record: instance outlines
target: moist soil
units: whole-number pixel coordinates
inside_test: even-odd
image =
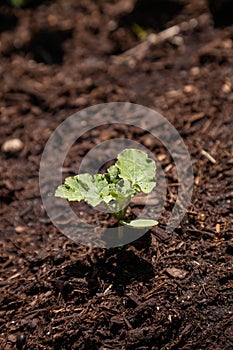
[[[8,140],[18,137],[23,143],[23,149],[6,153],[2,147],[0,170],[1,206],[0,307],[0,348],[4,350],[15,349],[39,350],[100,349],[141,349],[229,349],[233,349],[232,266],[233,258],[232,169],[233,43],[233,29],[227,15],[227,24],[221,8],[221,18],[213,17],[204,1],[166,1],[155,4],[145,0],[145,7],[132,1],[57,0],[53,1],[30,1],[22,8],[15,8],[2,0],[0,7],[0,95],[1,128],[0,147]],[[64,165],[64,177],[75,173],[76,165],[91,148],[110,138],[128,138],[144,144],[157,158],[166,176],[167,192],[158,226],[150,230],[142,237],[127,245],[111,249],[93,248],[73,242],[61,233],[50,221],[41,202],[38,177],[41,156],[47,140],[58,125],[72,114],[95,104],[118,101],[137,103],[158,111],[175,126],[183,139],[191,156],[194,175],[193,196],[186,216],[174,231],[168,235],[165,228],[176,200],[179,183],[174,162],[165,147],[143,130],[126,127],[122,115],[122,124],[96,129],[86,134],[72,146]],[[145,35],[158,32],[177,24],[182,29],[178,36],[147,47],[143,53],[139,44],[147,41]],[[115,223],[111,216],[82,208],[83,220],[98,222],[104,226]],[[137,201],[131,205],[130,215],[136,215],[142,208]],[[78,207],[77,215],[82,213]]]

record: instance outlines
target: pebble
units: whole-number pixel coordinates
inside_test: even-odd
[[[191,85],[187,85],[185,86],[184,87],[184,92],[190,94],[190,93],[194,93],[195,91],[195,87]]]
[[[145,135],[141,138],[141,139],[143,143],[146,147],[153,147],[155,144],[155,139],[153,135],[149,134]]]
[[[100,141],[103,142],[108,140],[111,139],[117,138],[118,134],[117,131],[111,130],[110,131],[106,130],[106,131],[101,132],[100,137]]]
[[[181,96],[181,91],[179,90],[171,90],[166,93],[166,94],[168,98],[176,98]]]
[[[217,222],[216,227],[215,229],[217,233],[220,233],[221,231],[221,227],[219,223],[218,224]]]
[[[230,93],[232,90],[232,86],[230,82],[226,82],[222,87],[222,91],[225,93]]]
[[[184,40],[182,36],[176,36],[171,39],[172,44],[176,45],[177,46],[185,45],[184,44]]]
[[[116,30],[118,25],[116,21],[112,20],[110,20],[107,25],[107,27],[109,31],[113,31]]]
[[[24,232],[27,228],[23,226],[17,226],[16,228],[15,226],[15,230],[17,233],[21,233]]]
[[[226,49],[232,49],[233,47],[233,41],[231,39],[227,39],[223,41],[221,46]]]
[[[195,66],[191,68],[190,73],[194,76],[198,76],[200,73],[200,68]]]
[[[198,215],[198,220],[204,222],[206,219],[206,214],[203,212],[199,212]]]
[[[182,279],[186,277],[187,273],[187,271],[173,267],[171,268],[167,268],[166,270],[167,274],[171,277],[178,278]]]
[[[6,153],[16,153],[20,151],[23,147],[24,146],[23,142],[19,139],[17,138],[13,138],[15,139],[11,139],[4,142],[2,146],[2,151]]]
[[[83,97],[82,96],[78,97],[74,102],[76,107],[77,106],[82,106],[86,105],[88,101],[86,97]]]

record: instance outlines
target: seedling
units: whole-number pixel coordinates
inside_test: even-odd
[[[10,0],[11,5],[15,7],[21,7],[27,4],[28,1],[26,0]]]
[[[122,225],[140,229],[154,226],[158,224],[156,220],[142,219],[138,219],[130,221],[125,218],[126,212],[131,200],[137,193],[141,192],[148,194],[152,191],[156,184],[156,166],[154,160],[149,158],[146,153],[136,149],[127,149],[118,154],[116,163],[108,168],[107,173],[93,175],[86,173],[66,178],[64,184],[59,186],[55,193],[56,197],[64,198],[70,201],[81,201],[83,200],[93,207],[104,204],[108,211],[112,213],[118,221],[119,231],[119,236],[122,236]]]

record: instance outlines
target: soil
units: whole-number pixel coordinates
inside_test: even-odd
[[[233,28],[228,17],[225,24],[221,9],[221,21],[214,19],[204,1],[167,1],[167,7],[163,5],[160,16],[150,16],[153,11],[158,14],[159,8],[150,8],[150,1],[146,2],[145,11],[133,1],[56,0],[52,1],[30,1],[24,8],[13,8],[4,0],[0,6],[0,95],[1,128],[0,133],[0,147],[8,140],[18,137],[23,143],[23,148],[17,152],[2,152],[0,166],[1,212],[0,341],[0,349],[54,350],[115,349],[137,350],[156,349],[233,349],[232,269],[233,255],[233,187],[232,183],[233,169],[232,113],[233,97]],[[194,188],[191,204],[181,224],[169,236],[165,230],[165,225],[176,200],[178,180],[174,163],[165,148],[140,130],[124,128],[124,117],[120,126],[96,130],[82,139],[77,147],[70,151],[65,166],[72,175],[74,166],[91,147],[109,138],[127,137],[145,144],[158,158],[169,185],[159,225],[134,242],[120,248],[106,249],[91,248],[72,242],[54,227],[45,212],[40,196],[38,177],[41,156],[46,142],[56,127],[70,115],[87,107],[100,103],[117,101],[137,103],[157,110],[173,124],[182,137],[191,155],[194,173]],[[176,24],[183,26],[179,36],[148,47],[144,55],[137,55],[142,33],[157,33]],[[136,203],[130,208],[136,215],[141,206]],[[103,214],[101,220],[111,220]]]

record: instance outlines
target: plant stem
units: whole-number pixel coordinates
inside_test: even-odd
[[[124,225],[123,227],[120,223],[120,219],[121,220],[124,218],[128,207],[125,208],[120,211],[116,213],[114,213],[114,215],[116,218],[118,222],[118,239],[121,241],[123,239],[124,233]]]
[[[123,226],[119,224],[118,229],[118,239],[121,241],[123,239],[124,233],[124,226]]]
[[[116,218],[118,222],[124,218],[127,210],[127,207],[125,208],[120,211],[116,213],[114,213],[114,215]]]

